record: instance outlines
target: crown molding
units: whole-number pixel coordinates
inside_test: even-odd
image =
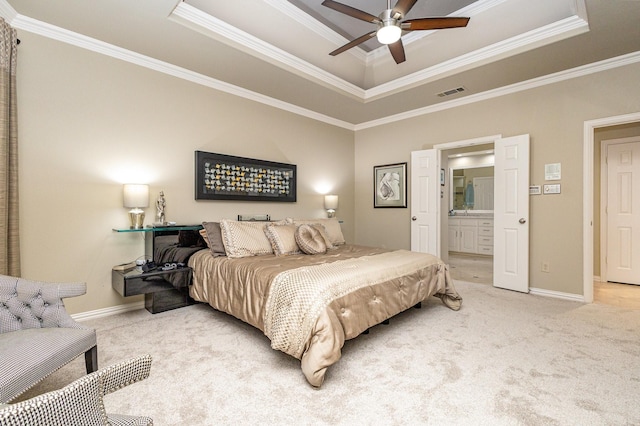
[[[356,131],[362,130],[392,123],[425,115],[495,98],[544,86],[605,71],[634,64],[640,63],[640,50],[631,53],[590,64],[536,78],[457,99],[422,108],[417,109],[371,121],[354,125]]]
[[[10,24],[15,28],[23,30],[121,60],[220,91],[236,96],[270,106],[318,121],[350,130],[355,129],[353,124],[340,120],[285,102],[206,76],[181,67],[124,49],[114,45],[79,34],[21,15],[17,15]]]
[[[497,59],[588,31],[588,23],[579,16],[573,16],[525,33],[457,57],[433,66],[365,90],[284,51],[194,7],[182,2],[176,6],[169,18],[215,39],[241,49],[274,65],[366,103],[475,67]],[[286,1],[282,0],[265,0],[273,7],[299,21],[320,35],[335,43],[338,35],[342,40],[338,45],[348,41]],[[484,0],[455,12],[470,16],[478,14],[505,2],[507,0]],[[369,53],[363,66],[369,66],[379,55],[386,54],[386,47],[384,46]]]
[[[512,55],[562,39],[580,34],[588,31],[588,23],[578,16],[572,16],[567,18],[485,47],[451,59],[400,78],[379,85],[367,90],[365,96],[365,103],[374,100],[396,93],[469,69]]]
[[[284,15],[301,24],[306,28],[311,30],[336,46],[344,45],[350,41],[341,35],[292,4],[286,0],[262,0]],[[364,63],[367,61],[368,54],[362,49],[357,47],[350,50],[351,54]]]
[[[358,124],[350,123],[254,92],[201,74],[79,34],[30,18],[17,14],[5,0],[0,0],[0,15],[15,28],[33,33],[150,69],[226,93],[348,130],[358,131],[404,120],[523,91],[633,64],[640,63],[640,51],[634,52],[583,66],[472,95],[413,110]]]
[[[315,82],[334,89],[357,99],[364,99],[365,91],[361,88],[287,52],[202,11],[181,1],[168,18],[174,21],[187,26],[208,36],[259,58],[267,62]]]
[[[13,21],[16,17],[17,16],[17,12],[13,8],[6,0],[1,0],[0,3],[0,17],[1,17],[6,20],[5,21],[9,23]]]

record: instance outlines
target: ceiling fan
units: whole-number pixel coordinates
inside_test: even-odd
[[[322,5],[360,20],[376,24],[378,28],[376,30],[359,37],[330,53],[330,55],[335,56],[360,44],[376,36],[379,42],[387,45],[396,63],[400,64],[406,60],[405,53],[401,37],[403,31],[430,30],[462,27],[466,26],[470,18],[466,17],[433,17],[402,20],[418,0],[398,0],[394,7],[390,8],[390,0],[387,0],[387,8],[377,17],[353,7],[331,0],[324,0]]]

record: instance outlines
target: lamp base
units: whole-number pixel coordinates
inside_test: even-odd
[[[145,214],[143,210],[139,209],[134,209],[130,211],[129,210],[130,224],[130,229],[142,229],[144,228],[144,224]]]

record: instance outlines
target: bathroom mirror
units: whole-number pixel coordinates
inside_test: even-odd
[[[450,168],[450,210],[458,211],[493,212],[494,198],[494,166],[467,166],[469,167]]]

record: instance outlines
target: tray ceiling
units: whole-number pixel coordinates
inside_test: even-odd
[[[20,32],[27,31],[156,68],[202,84],[232,92],[289,110],[304,110],[310,116],[350,126],[383,119],[449,101],[475,95],[543,76],[640,50],[640,1],[634,0],[467,0],[419,0],[406,18],[437,16],[467,16],[471,18],[468,27],[433,31],[414,31],[403,35],[407,61],[398,65],[394,62],[386,47],[374,40],[334,57],[327,54],[354,38],[373,30],[375,26],[323,7],[320,0],[236,0],[227,2],[204,0],[107,0],[96,2],[81,0],[50,0],[42,3],[25,0],[0,0],[0,13]],[[342,0],[346,4],[375,15],[386,8],[386,0]],[[437,94],[459,88],[465,89],[444,97]]]

